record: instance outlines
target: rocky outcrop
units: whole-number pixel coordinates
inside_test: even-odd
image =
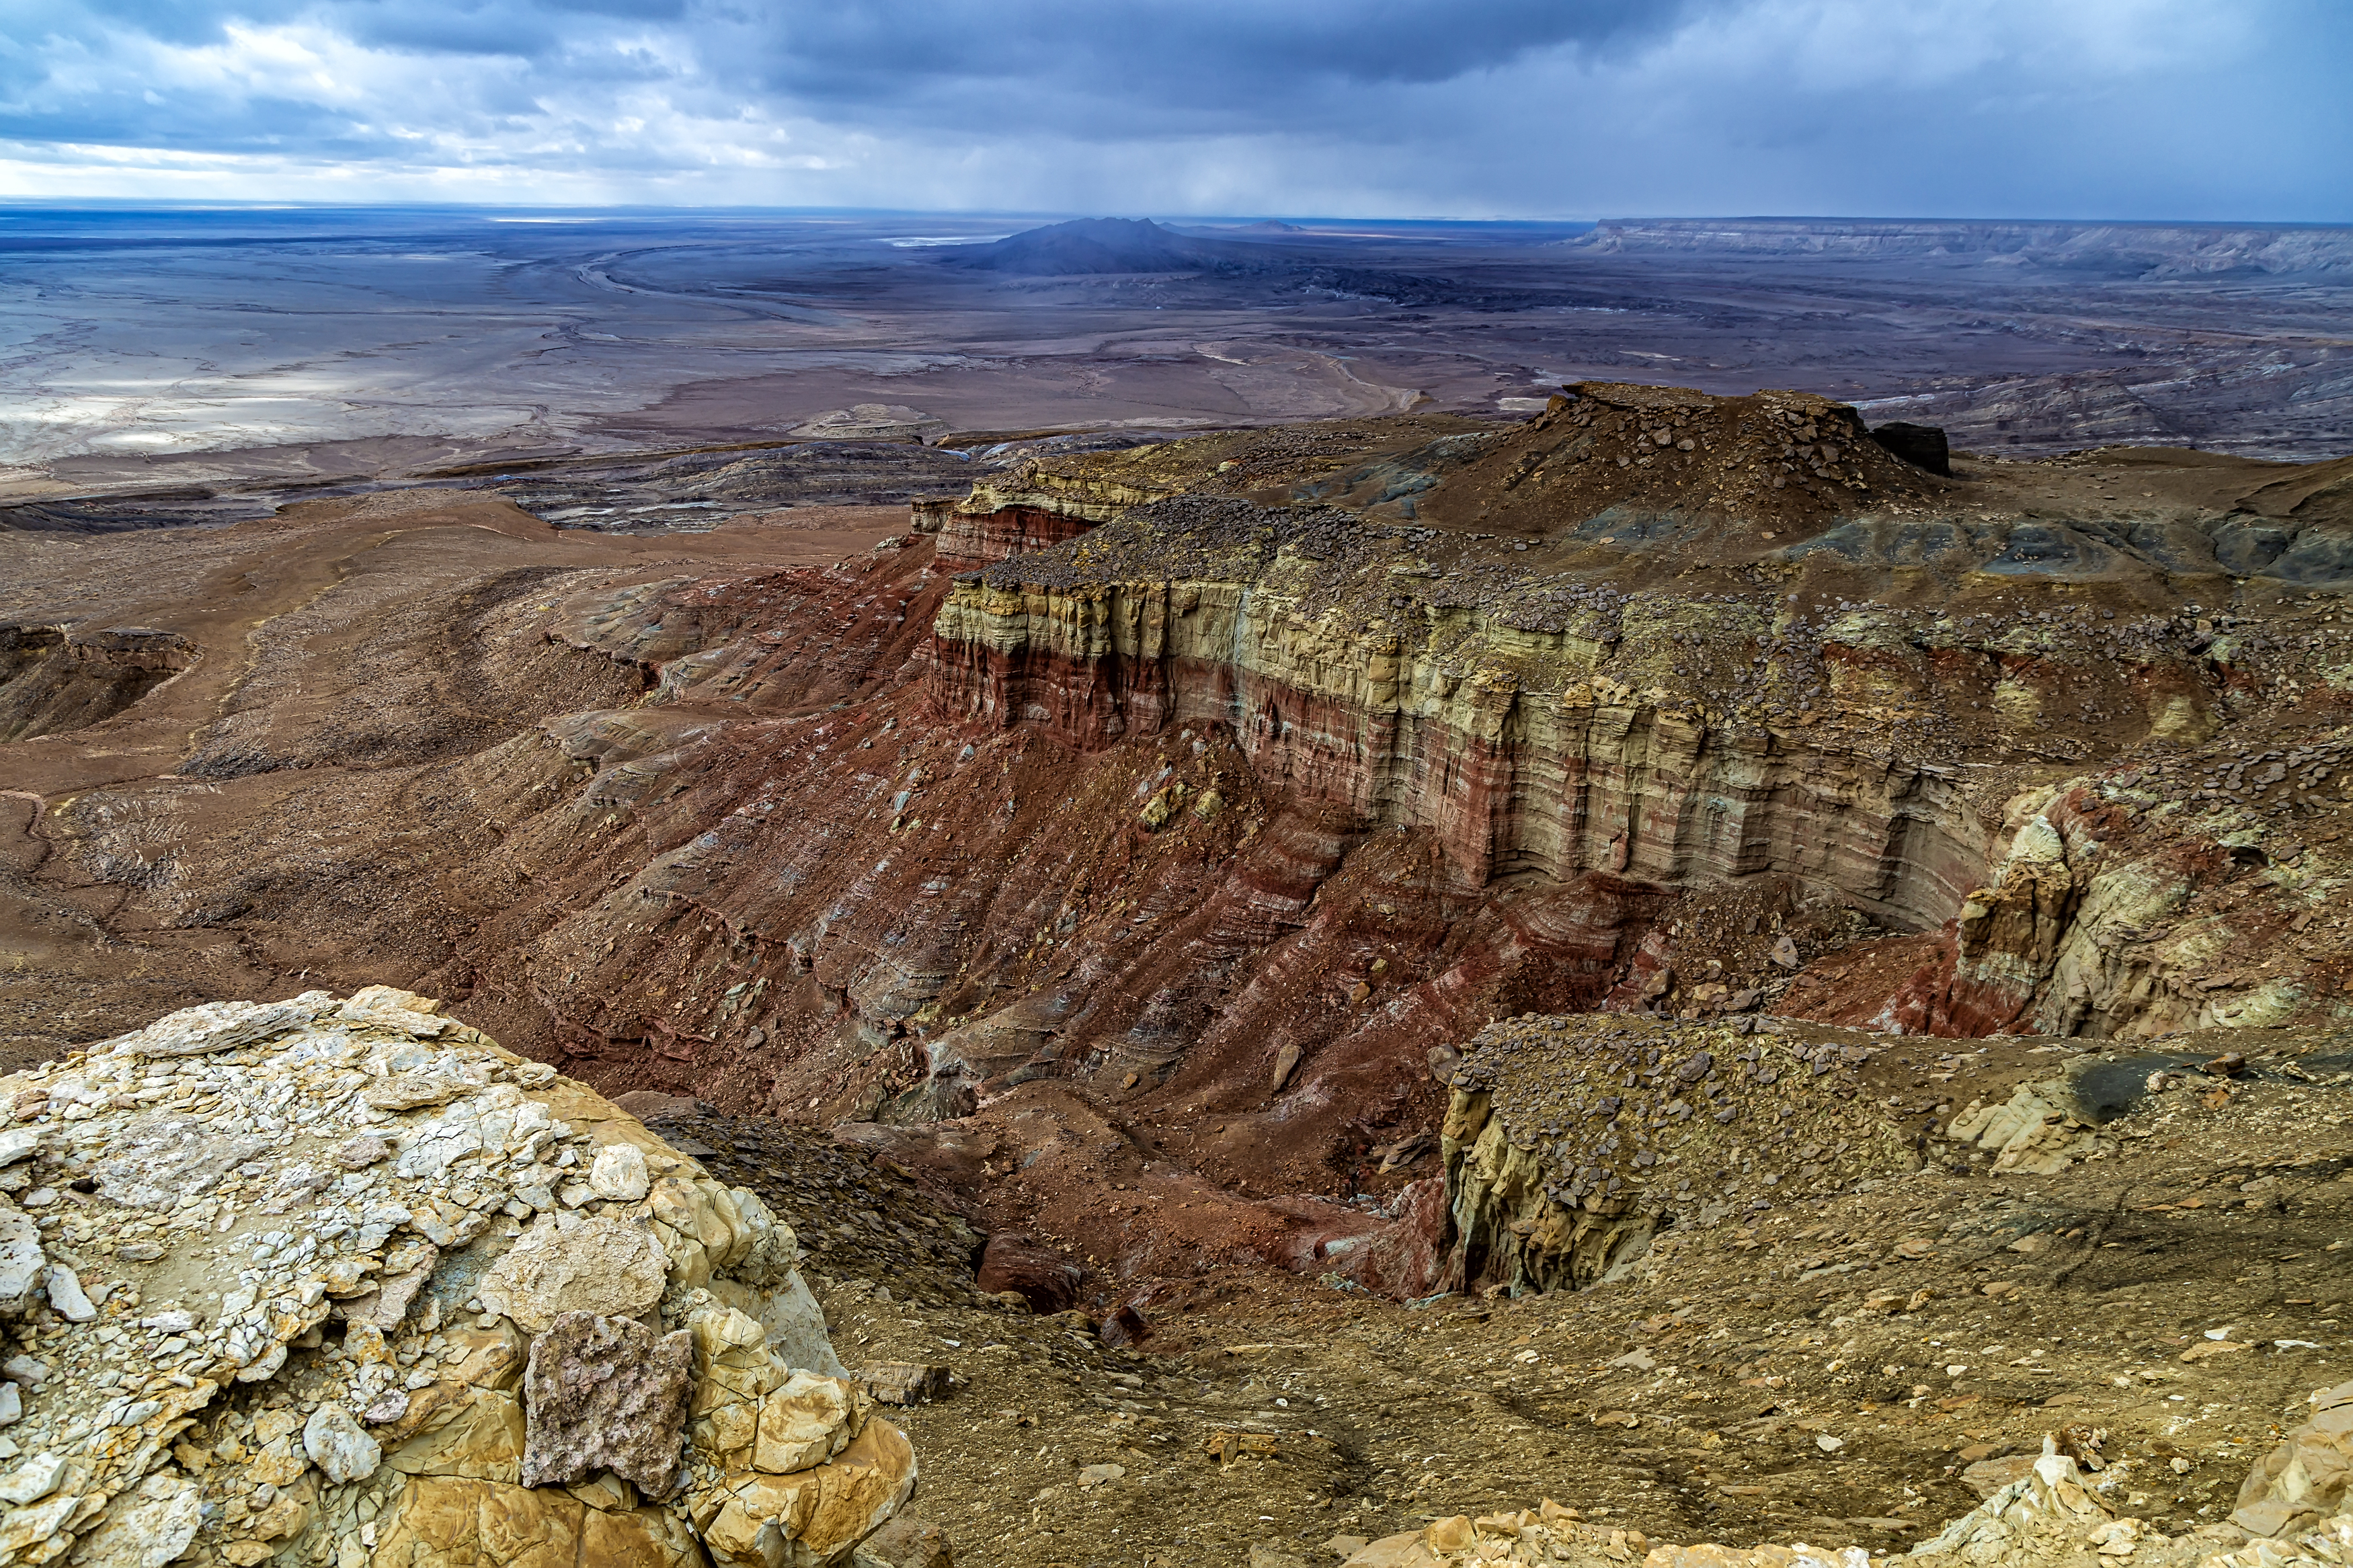
[[[1941,427],[1893,420],[1870,428],[1871,439],[1890,452],[1915,467],[1943,477],[1951,477],[1950,456],[1946,433]]]
[[[1915,1032],[1966,1035],[2016,1031],[2095,1037],[2152,1037],[2190,1028],[2275,1026],[2329,1005],[2325,979],[2286,961],[2283,947],[2329,908],[2341,879],[2295,834],[2298,819],[2334,797],[2328,779],[2353,759],[2353,741],[2332,730],[2268,751],[2217,743],[2149,767],[2110,770],[2089,779],[2024,793],[2008,805],[2010,829],[1987,884],[1970,891],[1953,924],[1946,953],[1876,1007],[1877,1021]]]
[[[1068,472],[1032,461],[1018,466],[1011,473],[977,481],[967,497],[949,508],[918,503],[915,524],[917,531],[936,533],[938,558],[944,565],[960,569],[983,565],[1073,539],[1124,514],[1129,508],[1165,498],[1172,492],[1166,488],[1084,472]]]
[[[1776,1020],[1740,1019],[1736,1026],[1681,1026],[1628,1016],[1518,1018],[1482,1030],[1456,1070],[1440,1143],[1447,1182],[1446,1282],[1458,1289],[1502,1285],[1515,1290],[1583,1288],[1624,1268],[1678,1221],[1689,1224],[1914,1167],[1920,1156],[1896,1121],[1869,1109],[1865,1068],[1886,1046],[1866,1036]]]
[[[11,1272],[40,1282],[15,1295],[7,1441],[20,1461],[0,1485],[0,1560],[155,1567],[177,1561],[552,1564],[582,1562],[810,1568],[840,1561],[908,1497],[917,1474],[910,1447],[835,1371],[789,1365],[776,1347],[824,1344],[823,1324],[794,1270],[795,1237],[748,1189],[724,1187],[615,1107],[404,992],[379,986],[339,1001],[328,994],[189,1009],[56,1064],[0,1080],[13,1202],[2,1207]]]

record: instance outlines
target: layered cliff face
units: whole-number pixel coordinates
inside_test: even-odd
[[[1595,874],[1682,895],[1782,877],[1899,931],[1946,932],[1931,962],[1804,997],[1805,1009],[1879,1026],[1974,1034],[2031,1020],[2056,1032],[2153,1033],[2200,1022],[2327,1015],[2334,985],[2291,955],[2264,1005],[2208,1000],[2217,936],[2251,945],[2298,914],[2316,871],[2264,872],[2282,847],[2264,805],[2296,821],[2334,813],[2337,796],[2320,789],[2333,741],[2253,747],[2244,735],[2297,733],[2339,709],[2332,647],[2262,618],[2137,612],[2201,546],[2210,563],[2235,521],[2177,517],[2106,531],[2095,560],[2046,522],[1914,521],[1900,510],[1827,522],[1775,550],[1776,531],[1687,514],[1662,536],[1539,541],[1537,570],[1516,570],[1529,548],[1360,518],[1197,497],[1150,505],[1078,541],[958,578],[940,611],[930,681],[934,705],[963,721],[1043,727],[1088,750],[1195,725],[1231,733],[1257,776],[1360,827],[1428,833],[1460,894],[1527,873],[1556,880]],[[2145,782],[2202,759],[2224,782],[2273,773],[2241,804],[2150,796]],[[2155,945],[2141,925],[2236,883],[2236,922]],[[1675,976],[1675,943],[1652,931],[1638,1004],[1736,976]],[[1689,587],[1624,590],[1680,558]],[[2123,757],[2094,784],[2080,768]],[[2271,789],[2293,768],[2307,788]]]
[[[1170,489],[1136,482],[1116,474],[1063,473],[1033,462],[1018,467],[1012,473],[976,482],[969,495],[955,504],[918,503],[913,513],[917,531],[936,534],[935,548],[941,564],[959,568],[984,564],[1063,542],[1123,514],[1128,508],[1166,498]]]
[[[1930,707],[1984,682],[1985,649],[1951,648],[1961,680],[1943,682],[1935,658],[1876,660],[1867,640],[1894,640],[1913,628],[1866,616],[1844,630],[1855,642],[1802,647],[1816,668],[1774,668],[1810,637],[1764,599],[1640,604],[1603,591],[1505,586],[1493,601],[1426,585],[1435,573],[1403,532],[1231,504],[1167,503],[1073,548],[1066,558],[1025,559],[955,584],[937,618],[931,693],[955,720],[1043,725],[1082,749],[1200,722],[1231,731],[1258,778],[1282,781],[1293,798],[1339,810],[1364,826],[1423,829],[1440,846],[1458,890],[1472,891],[1521,871],[1563,879],[1588,869],[1664,886],[1782,872],[1824,882],[1905,926],[1933,921],[1955,904],[1983,861],[1984,839],[1948,765],[1880,753],[1849,735],[1810,744],[1807,721],[1778,735],[1770,716],[1847,683]],[[1710,691],[1679,663],[1704,658],[1757,669],[1756,690]],[[1124,552],[1169,558],[1170,576],[1123,581]]]

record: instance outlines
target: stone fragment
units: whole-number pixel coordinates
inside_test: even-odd
[[[328,1297],[339,1299],[358,1295],[364,1288],[375,1267],[374,1260],[364,1256],[346,1256],[333,1260],[321,1274],[320,1280]]]
[[[796,1370],[781,1386],[767,1393],[759,1402],[751,1461],[752,1468],[771,1474],[791,1474],[826,1462],[840,1452],[865,1425],[868,1406],[859,1387],[847,1381]]]
[[[283,1342],[272,1342],[253,1360],[243,1365],[234,1375],[235,1381],[244,1384],[265,1382],[274,1377],[283,1367],[288,1357],[288,1346]]]
[[[1301,1049],[1295,1043],[1285,1043],[1278,1052],[1270,1087],[1271,1092],[1281,1093],[1288,1084],[1301,1059]]]
[[[769,1292],[758,1318],[773,1352],[786,1366],[839,1377],[849,1375],[831,1344],[821,1309],[797,1272],[788,1274],[783,1286]],[[788,1253],[792,1246],[791,1232],[780,1226]]]
[[[63,1457],[44,1451],[29,1458],[0,1480],[0,1501],[20,1508],[37,1501],[56,1489],[67,1474],[68,1465]]]
[[[374,1473],[382,1460],[382,1448],[343,1405],[324,1403],[314,1409],[302,1429],[303,1453],[332,1481],[339,1484],[364,1479]]]
[[[482,1152],[480,1131],[472,1123],[455,1118],[425,1123],[405,1135],[393,1173],[400,1177],[442,1179],[450,1166],[461,1158]]]
[[[277,1004],[227,1002],[181,1009],[140,1030],[92,1047],[91,1057],[118,1053],[143,1058],[170,1058],[208,1054],[257,1043],[302,1027],[336,1005],[334,999],[324,991],[313,991]]]
[[[976,1279],[977,1288],[985,1293],[1016,1292],[1039,1315],[1066,1310],[1076,1304],[1084,1276],[1078,1265],[1025,1236],[1001,1233],[992,1237],[984,1251]]]
[[[418,1293],[429,1279],[433,1266],[429,1263],[382,1279],[375,1290],[352,1297],[344,1302],[341,1310],[347,1321],[369,1325],[384,1332],[392,1332],[405,1321]]]
[[[387,1140],[375,1135],[363,1133],[355,1135],[333,1150],[329,1157],[342,1169],[348,1172],[360,1171],[390,1158],[396,1151]]]
[[[2054,1440],[2045,1437],[2042,1457],[2030,1460],[2026,1474],[1995,1491],[1976,1509],[1949,1523],[1937,1536],[1915,1545],[1913,1556],[1937,1556],[1957,1552],[1972,1563],[2049,1556],[2070,1540],[2109,1521],[2109,1510],[2090,1489],[2074,1459],[2057,1452]]]
[[[636,1321],[574,1310],[561,1313],[533,1343],[523,1384],[528,1428],[521,1478],[525,1486],[575,1484],[602,1469],[633,1482],[650,1499],[667,1498],[677,1485],[694,1375],[691,1336],[684,1331],[662,1336]]]
[[[954,1568],[954,1557],[946,1533],[938,1524],[902,1513],[890,1520],[857,1546],[855,1568]]]
[[[560,1229],[554,1217],[543,1215],[483,1279],[479,1293],[486,1306],[511,1318],[530,1332],[544,1332],[559,1314],[575,1310],[611,1317],[635,1317],[659,1301],[666,1283],[668,1260],[659,1242],[644,1228],[603,1215],[586,1217]]]
[[[652,1183],[643,1152],[631,1143],[614,1143],[598,1151],[588,1177],[589,1187],[599,1197],[612,1202],[633,1203],[644,1200]]]
[[[47,1263],[37,1222],[31,1216],[14,1207],[0,1208],[0,1316],[20,1316],[33,1302],[35,1289],[46,1281]]]
[[[364,988],[340,1005],[339,1014],[353,1024],[406,1034],[417,1038],[437,1038],[448,1033],[456,1021],[439,1016],[440,1001],[385,984]]]
[[[364,1102],[378,1110],[395,1112],[442,1105],[462,1093],[473,1092],[479,1086],[464,1080],[430,1073],[420,1072],[399,1074],[364,1091]]]
[[[2032,1455],[2010,1455],[1981,1459],[1968,1465],[1962,1471],[1961,1479],[1982,1500],[2024,1479],[2032,1472],[2035,1460]]]
[[[0,1384],[0,1427],[12,1426],[23,1417],[22,1394],[16,1383]]]
[[[85,1500],[75,1491],[60,1490],[39,1502],[16,1510],[0,1519],[0,1560],[11,1563],[32,1560],[27,1549],[45,1542],[81,1509]]]
[[[43,1133],[38,1128],[15,1127],[0,1131],[0,1169],[11,1166],[31,1156],[37,1152],[43,1141]]]
[[[902,1406],[933,1402],[945,1397],[950,1390],[952,1373],[946,1365],[899,1363],[883,1363],[871,1365],[862,1370],[859,1379],[871,1396],[879,1402]]]
[[[2312,1398],[2313,1413],[2306,1423],[2295,1428],[2252,1469],[2242,1484],[2231,1521],[2259,1537],[2288,1536],[2314,1527],[2322,1520],[2348,1511],[2348,1485],[2353,1485],[2353,1381],[2325,1389]]]
[[[53,1310],[70,1322],[86,1322],[96,1317],[98,1309],[90,1300],[74,1270],[62,1264],[51,1264],[47,1270],[45,1282],[46,1294]]]
[[[361,1419],[369,1426],[385,1426],[399,1422],[408,1414],[412,1402],[408,1390],[396,1388],[385,1392],[362,1412]]]

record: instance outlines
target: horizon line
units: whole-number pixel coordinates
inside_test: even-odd
[[[610,214],[683,214],[941,218],[978,222],[993,218],[1018,218],[1050,224],[1106,217],[1144,219],[1165,224],[1268,223],[1549,227],[1655,223],[1990,225],[2197,228],[2353,229],[2353,220],[2128,217],[2088,216],[2051,216],[1697,213],[1531,217],[1354,215],[1114,213],[1008,208],[934,208],[824,205],[475,202],[446,200],[321,201],[305,199],[85,197],[62,198],[0,194],[0,210],[55,213],[133,211],[167,213],[435,211]]]

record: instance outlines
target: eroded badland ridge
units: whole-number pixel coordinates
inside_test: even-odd
[[[1952,1562],[2343,1560],[2345,1252],[2353,735],[2353,468],[2135,447],[2002,462],[1813,395],[1577,383],[1525,423],[1409,414],[1019,456],[907,512],[747,517],[695,536],[598,535],[543,523],[523,488],[315,502],[225,529],[6,538],[5,774],[11,1265],[19,1407],[0,1548],[100,1563],[158,1537],[184,1562],[539,1562],[517,1541],[636,1531],[605,1561],[830,1562],[906,1500],[875,1561],[1009,1563],[1784,1562],[1894,1549]],[[631,1288],[563,1321],[510,1287],[551,1279],[593,1227]],[[575,506],[592,482],[532,479]]]

